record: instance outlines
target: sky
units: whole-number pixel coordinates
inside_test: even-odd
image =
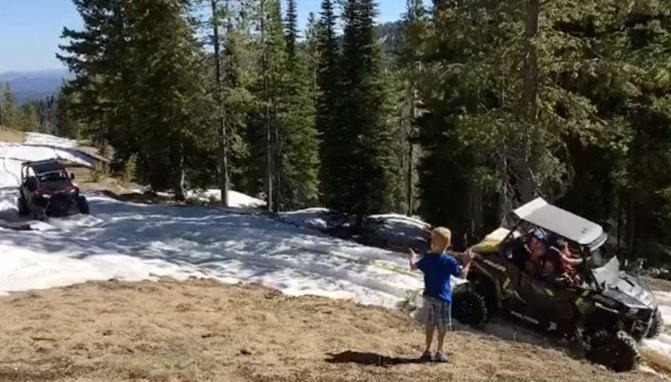
[[[81,26],[81,20],[71,0],[0,0],[0,73],[8,71],[27,71],[64,68],[55,55],[58,50],[58,45],[62,43],[60,36],[63,26],[77,28]],[[406,0],[378,0],[379,15],[377,20],[382,22],[398,19],[403,11]],[[310,12],[319,13],[320,0],[297,0],[300,21],[303,26]]]

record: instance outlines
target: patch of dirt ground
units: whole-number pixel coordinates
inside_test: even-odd
[[[117,281],[89,283],[70,287],[17,294],[0,299],[3,323],[0,327],[0,381],[251,381],[255,382],[364,381],[621,381],[660,381],[660,377],[640,372],[615,374],[585,362],[573,360],[558,350],[504,341],[490,336],[458,331],[448,334],[450,365],[414,363],[423,342],[422,333],[401,313],[374,307],[364,307],[349,301],[339,301],[315,297],[290,297],[273,290],[256,285],[225,285],[209,280],[191,280],[183,282],[163,280],[159,282],[126,283]]]
[[[23,143],[25,138],[25,134],[21,131],[16,130],[12,129],[2,126],[0,126],[0,142],[19,143]]]

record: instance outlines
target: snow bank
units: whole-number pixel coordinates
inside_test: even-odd
[[[321,231],[328,229],[330,226],[327,215],[330,211],[325,208],[310,208],[306,209],[281,213],[280,216],[283,221],[305,228]]]
[[[26,133],[25,140],[25,145],[41,145],[57,147],[62,148],[74,148],[77,146],[77,142],[74,140],[66,138],[58,137],[52,135],[39,133]]]
[[[259,208],[265,206],[265,201],[247,195],[233,190],[228,190],[228,199],[229,207],[236,208]],[[221,201],[221,191],[218,189],[210,189],[206,190],[190,190],[186,192],[186,198],[193,198],[204,202],[213,201]]]
[[[391,306],[404,297],[407,290],[422,288],[419,275],[406,272],[406,258],[402,255],[334,239],[319,233],[301,230],[290,224],[282,223],[261,214],[227,214],[217,209],[198,207],[189,208],[125,203],[99,195],[89,194],[92,215],[53,219],[46,223],[32,224],[34,230],[25,232],[4,230],[0,233],[0,293],[61,286],[85,281],[110,279],[135,280],[164,276],[171,276],[179,279],[191,276],[210,277],[226,282],[259,282],[292,295],[310,294],[354,299],[362,303]],[[76,151],[76,142],[41,134],[29,134],[24,145],[0,143],[0,219],[19,221],[16,204],[19,169],[22,161],[60,158],[91,166],[94,159]],[[229,201],[233,207],[256,208],[264,205],[263,201],[231,190]],[[219,190],[207,190],[190,196],[217,199]]]
[[[241,215],[223,214],[215,209],[197,207],[187,208],[163,206],[132,205],[101,196],[89,195],[93,216],[78,216],[50,221],[51,230],[21,232],[4,230],[0,236],[0,251],[7,264],[0,263],[0,292],[52,287],[88,280],[115,278],[134,280],[152,275],[182,278],[192,275],[215,278],[227,282],[259,282],[293,295],[310,294],[351,298],[365,304],[392,306],[405,296],[407,289],[421,289],[420,275],[406,273],[407,261],[403,255],[366,247],[299,230],[294,227],[258,214]]]

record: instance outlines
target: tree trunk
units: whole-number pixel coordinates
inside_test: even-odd
[[[221,108],[220,113],[220,126],[219,143],[217,152],[218,156],[218,165],[219,185],[221,193],[221,199],[222,203],[225,207],[229,207],[228,196],[228,192],[230,185],[228,163],[228,146],[227,127],[223,91],[223,82],[221,70],[221,57],[220,48],[219,25],[218,20],[216,16],[218,11],[217,6],[217,0],[211,0],[212,20],[213,34],[214,40],[215,72],[219,103]]]
[[[522,102],[522,115],[526,131],[525,138],[526,140],[524,158],[524,162],[522,170],[522,179],[519,190],[521,202],[525,203],[533,199],[536,195],[538,187],[537,179],[535,177],[538,166],[538,154],[537,146],[543,142],[538,142],[537,121],[538,103],[538,63],[536,43],[535,39],[538,36],[540,7],[540,0],[528,0],[525,28],[525,33],[527,48],[524,64],[524,82]]]
[[[175,177],[175,188],[174,186],[175,199],[178,201],[184,201],[185,199],[186,178],[184,162],[184,149],[183,144],[180,139],[177,147],[178,151],[177,153],[178,161],[177,175]]]
[[[411,119],[408,130],[408,149],[407,168],[406,191],[407,215],[412,216],[414,212],[414,184],[413,180],[414,174],[414,152],[415,146],[414,141],[415,135],[415,131],[414,127],[417,116],[416,103],[416,90],[413,82],[410,90],[411,96],[410,95],[411,107]]]
[[[272,118],[272,144],[273,166],[272,165],[274,183],[273,206],[273,212],[279,212],[281,199],[280,183],[281,179],[280,170],[281,166],[279,129],[276,110],[273,107]]]

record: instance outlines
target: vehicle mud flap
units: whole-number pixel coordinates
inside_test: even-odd
[[[595,363],[603,365],[617,372],[625,372],[633,370],[637,367],[641,357],[635,339],[622,330],[615,333],[610,333],[605,330],[597,332],[591,336],[589,343],[589,349],[586,355],[589,360]]]
[[[452,314],[454,318],[462,324],[471,325],[477,327],[482,327],[488,321],[488,312],[486,303],[484,297],[479,294],[468,284],[456,285],[452,293]]]

